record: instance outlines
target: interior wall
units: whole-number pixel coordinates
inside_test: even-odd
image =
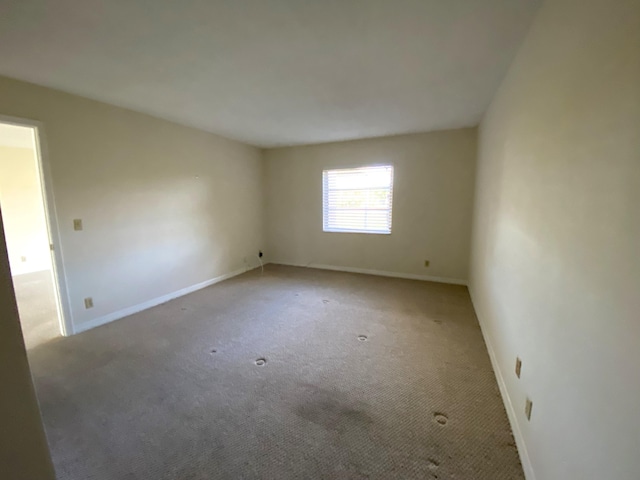
[[[475,128],[462,129],[306,146],[269,149],[265,151],[265,168],[267,203],[267,230],[269,260],[276,263],[358,269],[463,282],[467,279],[477,133]],[[322,173],[323,169],[357,167],[375,163],[389,163],[394,165],[392,235],[322,232]],[[424,260],[430,260],[430,267],[424,268]]]
[[[9,147],[0,145],[0,204],[2,208],[3,221],[5,226],[7,246],[12,274],[17,275],[51,269],[51,260],[42,193],[36,156],[34,148]]]
[[[640,439],[640,385],[638,381],[640,324],[640,25],[640,0],[548,0],[542,7],[523,46],[481,125],[470,281],[472,296],[486,338],[494,354],[494,365],[501,380],[529,477],[539,480],[578,479],[634,480],[640,478],[638,443]],[[534,400],[531,421],[524,419],[525,396]],[[521,380],[513,374],[516,356],[523,358]]]
[[[192,286],[257,265],[257,250],[263,247],[263,219],[262,160],[260,150],[219,136],[61,92],[0,76],[0,114],[41,121],[48,153],[74,327],[77,331],[132,307]],[[93,297],[94,309],[84,309],[84,297]],[[83,231],[73,229],[73,219],[83,219]]]
[[[54,480],[55,477],[33,386],[20,326],[5,243],[4,229],[0,215],[0,383],[2,390],[0,397],[0,468],[4,478],[16,480]]]

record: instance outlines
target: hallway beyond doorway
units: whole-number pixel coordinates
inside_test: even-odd
[[[59,326],[54,293],[52,273],[50,269],[14,276],[13,281],[26,348],[31,349],[52,339],[60,336]]]

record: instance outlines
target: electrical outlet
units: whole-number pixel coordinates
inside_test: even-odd
[[[430,263],[430,261],[429,260],[425,260],[424,263],[424,267],[429,267]]]
[[[92,297],[88,297],[84,299],[84,304],[86,309],[94,308],[93,307],[93,301]]]
[[[21,256],[21,262],[25,262],[27,261],[27,257],[25,256]]]
[[[516,359],[516,361],[515,372],[517,377],[520,378],[521,376],[522,361],[521,360],[518,356]]]
[[[525,415],[528,421],[530,421],[531,418],[532,408],[533,403],[532,402],[529,398],[526,398],[525,411]]]
[[[73,226],[75,231],[79,231],[83,230],[83,224],[82,219],[74,219],[73,222]]]

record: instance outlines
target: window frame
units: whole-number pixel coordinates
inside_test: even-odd
[[[322,229],[323,233],[337,233],[360,234],[385,235],[391,235],[393,228],[393,198],[395,170],[395,166],[391,163],[382,163],[378,164],[373,164],[349,167],[328,168],[322,170]],[[387,211],[389,216],[388,225],[388,230],[379,230],[352,228],[329,228],[327,219],[329,212],[327,211],[328,207],[327,197],[329,193],[328,188],[328,174],[331,172],[368,169],[371,168],[390,168],[390,182],[389,187],[381,187],[389,190],[389,203],[388,208],[382,209],[378,209]],[[361,191],[382,189],[379,187],[365,187],[367,188],[355,189]],[[366,210],[379,210],[377,209],[367,209]]]

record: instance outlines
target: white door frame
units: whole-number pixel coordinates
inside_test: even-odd
[[[63,259],[63,255],[56,211],[51,173],[46,144],[43,123],[38,121],[8,116],[0,115],[0,123],[33,128],[35,136],[35,146],[43,198],[48,237],[51,253],[53,280],[60,330],[63,336],[73,335],[74,333],[71,305],[69,297]]]

